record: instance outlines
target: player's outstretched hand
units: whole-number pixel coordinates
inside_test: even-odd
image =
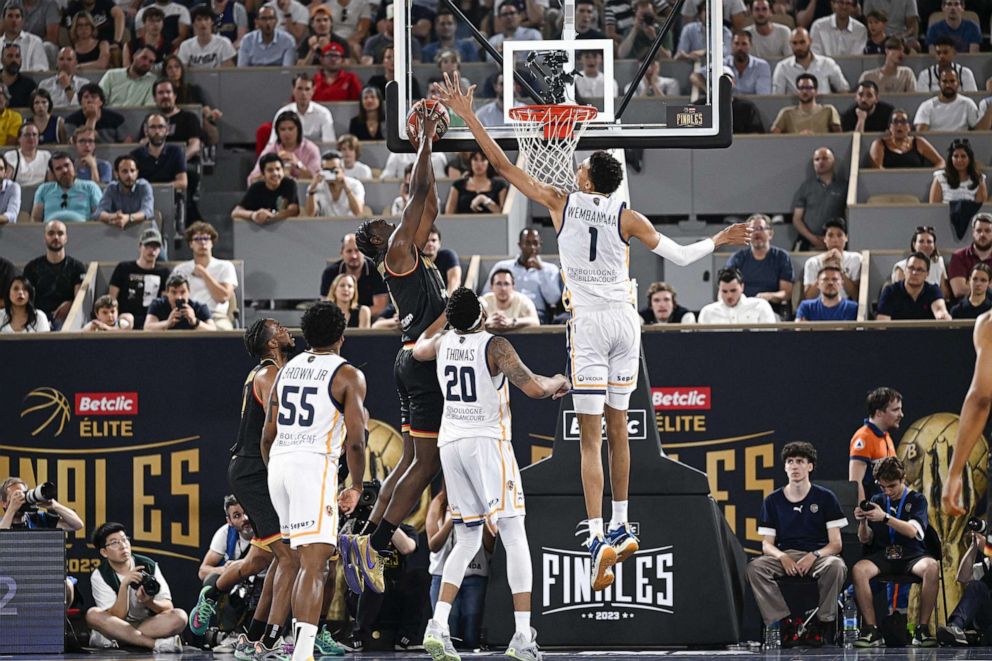
[[[438,90],[441,102],[457,115],[464,118],[473,114],[472,104],[474,92],[476,87],[473,83],[466,92],[462,93],[461,81],[457,71],[453,73],[453,79],[446,71],[444,74],[444,83],[438,85]]]
[[[440,114],[432,108],[428,108],[426,102],[422,102],[418,110],[420,117],[420,122],[421,132],[420,139],[428,142],[432,141],[437,129],[437,126],[440,120]]]
[[[713,237],[714,242],[716,247],[720,247],[723,245],[750,245],[752,230],[746,223],[737,223],[726,228]]]

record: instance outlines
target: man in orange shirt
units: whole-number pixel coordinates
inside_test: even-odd
[[[896,455],[894,442],[888,432],[898,428],[903,416],[901,394],[895,390],[887,387],[879,387],[869,393],[866,403],[868,417],[864,420],[864,425],[855,432],[850,443],[849,480],[858,483],[858,503],[879,491],[874,484],[873,467],[884,458]]]

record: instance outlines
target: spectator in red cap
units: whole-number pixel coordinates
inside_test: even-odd
[[[334,41],[325,45],[321,50],[320,69],[314,78],[314,91],[313,100],[318,102],[333,101],[357,101],[360,97],[362,86],[360,79],[353,73],[343,68],[344,48]]]

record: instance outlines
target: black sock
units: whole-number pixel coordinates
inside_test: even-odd
[[[327,619],[325,618],[320,618],[318,622],[318,632],[326,627],[329,632],[330,628],[329,623]]]
[[[281,634],[283,627],[280,625],[270,624],[265,627],[265,632],[262,638],[262,644],[268,649],[273,649],[277,641]]]
[[[247,638],[251,641],[256,642],[260,640],[264,634],[267,622],[263,621],[260,621],[256,619],[252,619],[247,634]]]
[[[384,519],[378,524],[370,539],[370,544],[377,552],[381,553],[387,550],[391,542],[391,538],[397,529],[398,525],[393,524]]]
[[[215,586],[220,576],[219,574],[212,574],[204,580],[204,585],[209,588],[205,596],[212,601],[218,601],[222,595],[221,591]]]

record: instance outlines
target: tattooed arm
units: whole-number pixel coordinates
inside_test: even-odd
[[[537,399],[553,397],[557,399],[568,393],[569,383],[564,375],[558,374],[552,377],[546,377],[532,373],[527,366],[523,363],[510,343],[506,338],[497,336],[489,343],[487,357],[491,372],[494,376],[502,372],[508,380],[530,397]]]
[[[276,376],[276,380],[271,389],[265,420],[260,441],[260,450],[264,464],[268,467],[270,449],[276,437],[277,429],[276,421],[277,421],[279,410],[277,386],[278,380]]]

